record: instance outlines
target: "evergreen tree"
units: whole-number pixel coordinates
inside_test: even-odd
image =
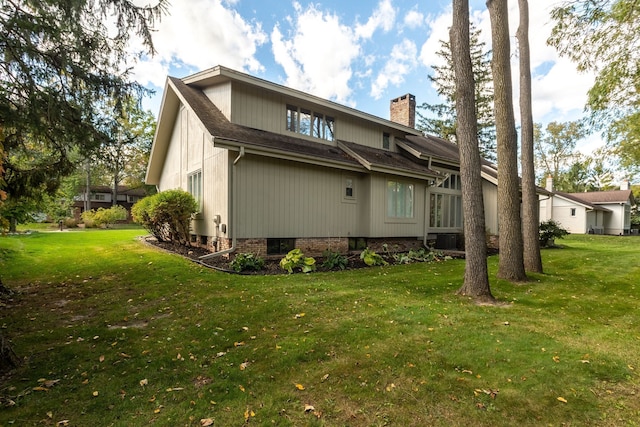
[[[167,0],[159,0],[155,6],[138,7],[128,0],[4,0],[0,6],[0,110],[1,135],[4,146],[4,186],[9,198],[39,200],[46,194],[53,193],[63,177],[73,172],[76,167],[72,153],[85,155],[111,138],[107,131],[118,115],[123,100],[138,99],[145,91],[140,85],[129,80],[127,62],[135,59],[128,52],[130,39],[135,34],[143,43],[148,53],[153,53],[151,34],[152,25],[165,9]],[[114,106],[109,110],[105,110],[104,105]]]
[[[496,161],[495,121],[492,102],[493,98],[493,88],[491,70],[491,52],[486,49],[485,43],[480,41],[480,30],[471,24],[470,35],[470,55],[472,63],[478,140],[481,155],[487,160]],[[440,49],[436,54],[444,60],[444,65],[439,66],[433,65],[434,74],[427,77],[435,85],[439,96],[444,99],[444,103],[436,104],[424,103],[417,108],[427,111],[425,115],[418,111],[418,129],[428,134],[433,134],[457,143],[456,129],[457,125],[456,102],[456,90],[451,45],[449,41],[440,41]]]

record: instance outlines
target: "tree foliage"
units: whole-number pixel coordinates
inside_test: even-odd
[[[76,167],[72,153],[83,155],[111,138],[108,131],[119,110],[122,100],[136,99],[145,92],[141,85],[130,81],[126,64],[133,59],[128,52],[129,42],[134,35],[141,40],[148,53],[154,52],[151,37],[152,26],[166,8],[166,0],[159,0],[155,6],[138,7],[126,0],[4,0],[0,6],[0,117],[2,139],[6,156],[4,166],[5,190],[11,198],[38,198],[55,190],[63,177],[71,173]],[[114,106],[110,111],[104,108],[108,105]]]
[[[608,141],[616,146],[625,166],[640,166],[640,76],[640,3],[636,0],[589,0],[565,1],[551,11],[555,25],[548,43],[557,48],[560,54],[569,58],[575,62],[579,70],[595,73],[596,77],[594,84],[588,93],[587,109],[590,113],[590,123],[594,128],[604,130]]]
[[[435,74],[427,76],[435,86],[439,96],[443,99],[444,103],[436,104],[423,103],[419,108],[427,112],[427,114],[418,113],[418,128],[426,133],[440,136],[453,142],[458,143],[456,131],[457,127],[456,94],[455,77],[451,42],[440,40],[440,50],[435,54],[444,60],[444,65],[432,65]],[[495,161],[496,157],[495,128],[495,122],[492,103],[493,95],[493,88],[491,70],[491,51],[487,49],[485,43],[480,41],[480,30],[471,24],[470,35],[470,56],[472,63],[474,86],[474,100],[477,122],[477,132],[481,155],[488,160]]]

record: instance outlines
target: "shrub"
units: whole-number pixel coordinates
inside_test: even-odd
[[[562,238],[570,233],[567,230],[563,228],[559,222],[549,219],[549,220],[542,222],[539,227],[539,231],[540,241],[541,245],[545,247],[553,245],[554,239]]]
[[[315,263],[315,259],[311,257],[305,257],[303,253],[300,249],[292,249],[280,262],[280,267],[285,270],[291,274],[296,269],[300,269],[303,273],[307,273],[315,270],[316,266]]]
[[[239,272],[250,270],[257,271],[263,268],[265,263],[264,259],[250,253],[239,253],[233,260],[230,265],[234,271]]]
[[[347,267],[348,263],[348,258],[338,252],[327,250],[322,254],[325,259],[323,263],[322,262],[322,267],[328,269],[332,270],[337,268],[338,269],[343,270]]]
[[[132,207],[132,215],[134,220],[151,232],[160,242],[175,241],[181,244],[190,245],[189,237],[191,217],[197,210],[198,204],[191,194],[185,191],[178,189],[164,191],[140,200]]]
[[[128,217],[128,213],[125,207],[117,205],[107,209],[103,208],[99,208],[96,210],[84,211],[81,216],[86,228],[100,227],[105,226],[106,228],[120,220],[126,220]]]
[[[367,266],[373,266],[388,265],[388,263],[378,254],[374,251],[373,251],[368,248],[366,248],[361,252],[360,257],[364,262]]]
[[[95,221],[98,226],[104,226],[107,228],[111,225],[115,224],[118,221],[122,221],[128,219],[128,214],[127,209],[119,205],[115,205],[107,209],[99,208],[96,212],[94,217]]]

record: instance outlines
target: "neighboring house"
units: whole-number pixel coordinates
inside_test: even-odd
[[[548,177],[546,189],[552,193],[548,196],[540,196],[540,217],[541,221],[552,219],[560,223],[562,227],[575,234],[599,234],[622,235],[630,234],[631,224],[631,208],[636,204],[628,181],[624,181],[620,190],[608,191],[575,193],[553,192],[553,179]]]
[[[257,252],[263,254],[281,254],[296,246],[310,253],[320,253],[328,248],[343,252],[368,246],[378,248],[384,243],[404,249],[420,247],[430,241],[444,248],[453,248],[462,232],[462,208],[458,150],[456,145],[439,138],[424,135],[414,128],[416,99],[410,94],[391,100],[391,121],[352,108],[219,66],[182,79],[169,77],[166,82],[146,179],[160,190],[180,188],[187,190],[199,201],[200,208],[192,223],[192,239],[217,251]],[[487,162],[483,170],[487,232],[497,234],[497,170]]]
[[[74,197],[74,203],[72,207],[74,219],[81,220],[81,214],[86,210],[88,205],[90,210],[96,210],[100,208],[108,209],[114,205],[113,200],[113,188],[108,186],[90,186],[89,191],[90,196],[87,203],[87,197],[86,189],[81,193]],[[139,200],[146,196],[146,192],[144,188],[129,188],[125,186],[119,186],[117,194],[117,204],[127,209],[128,213],[128,219],[131,220],[131,207]]]

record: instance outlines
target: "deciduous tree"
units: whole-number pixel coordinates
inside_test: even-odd
[[[469,7],[468,0],[453,0],[453,22],[450,32],[452,61],[455,78],[457,125],[456,133],[460,152],[460,170],[462,183],[463,215],[464,220],[466,260],[464,282],[458,293],[486,300],[493,300],[489,284],[486,256],[485,223],[481,174],[481,160],[479,151],[474,91],[474,78],[469,48]]]
[[[540,251],[539,234],[539,208],[536,188],[534,150],[534,129],[532,109],[532,99],[529,36],[529,8],[527,0],[518,0],[520,21],[516,36],[518,41],[519,49],[520,102],[521,128],[521,160],[522,182],[522,220],[525,270],[533,272],[542,273],[543,269]]]
[[[595,82],[588,94],[587,108],[590,113],[591,125],[597,129],[603,129],[609,142],[621,149],[618,153],[627,167],[640,167],[640,81],[640,3],[636,0],[566,0],[553,9],[551,15],[555,25],[548,43],[556,47],[560,54],[569,58],[576,63],[579,70],[593,72],[596,76]]]
[[[510,59],[509,24],[508,19],[507,0],[488,0],[487,2],[491,23],[493,57],[492,62],[492,67],[494,86],[494,103],[496,123],[498,172],[498,206],[500,254],[499,259],[498,277],[513,281],[522,281],[526,279],[523,257],[523,242],[520,209],[520,195],[518,171],[517,146],[517,137],[512,100],[512,89]]]

